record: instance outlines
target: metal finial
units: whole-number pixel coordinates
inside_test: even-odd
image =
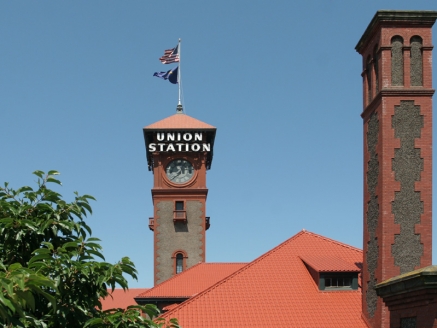
[[[183,113],[183,108],[181,104],[178,104],[176,109],[176,113],[181,113],[179,114]]]

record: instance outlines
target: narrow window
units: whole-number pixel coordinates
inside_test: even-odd
[[[179,252],[176,256],[176,274],[178,274],[182,272],[183,270],[183,255],[180,253]]]
[[[184,208],[184,201],[175,201],[175,205],[173,219],[174,223],[187,223],[187,217],[186,212]]]
[[[403,70],[404,72],[403,53],[403,38],[399,36],[393,36],[391,43],[392,48],[391,53],[391,68],[392,86],[403,86],[404,81],[404,75]]]
[[[368,103],[369,105],[372,100],[373,97],[372,92],[372,69],[371,56],[369,55],[367,59],[366,69],[367,75],[367,91],[368,99]]]
[[[175,209],[176,211],[180,210],[184,210],[184,202],[182,201],[176,201],[175,204]]]
[[[422,48],[422,38],[418,36],[413,36],[410,41],[411,49],[410,58],[411,56],[410,65],[411,86],[423,86],[423,71]]]
[[[375,95],[378,94],[379,90],[379,55],[377,50],[377,45],[376,45],[373,52],[374,69],[375,75]]]
[[[325,278],[325,287],[327,288],[332,287],[332,278]]]

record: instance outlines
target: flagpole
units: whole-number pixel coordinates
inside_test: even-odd
[[[178,48],[179,60],[178,77],[178,107],[181,106],[182,106],[181,103],[181,40],[179,37],[178,44]]]

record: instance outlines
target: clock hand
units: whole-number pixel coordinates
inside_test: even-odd
[[[172,180],[180,174],[176,173],[170,180]]]
[[[176,177],[180,175],[181,171],[180,169],[177,173],[176,171],[176,174],[169,180],[172,180]]]
[[[182,177],[186,176],[187,172],[186,170],[182,171],[181,169],[181,172],[180,177]],[[183,175],[182,173],[183,171]]]

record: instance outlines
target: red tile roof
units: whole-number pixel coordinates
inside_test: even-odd
[[[343,327],[368,328],[361,317],[361,290],[341,291],[320,291],[300,257],[327,256],[337,258],[352,265],[361,264],[363,257],[361,250],[310,232],[302,231],[278,246],[219,282],[164,314],[164,318],[177,318],[181,326],[185,328],[268,327],[310,327],[339,328]]]
[[[201,130],[210,129],[217,129],[213,126],[199,120],[182,113],[177,113],[175,114],[145,127],[143,128],[146,130],[173,129],[171,130],[180,129],[203,129]]]
[[[205,263],[201,262],[186,270],[181,273],[176,275],[169,279],[137,296],[136,298],[145,298],[149,299],[154,298],[189,298],[199,293],[238,270],[248,263]]]
[[[321,272],[361,272],[361,263],[352,263],[335,256],[328,256],[330,255],[322,256],[319,255],[315,256],[310,256],[300,257],[305,263],[315,269],[316,271]]]
[[[121,308],[125,309],[131,305],[137,305],[134,299],[134,297],[148,290],[148,288],[132,288],[125,291],[121,288],[117,288],[111,293],[110,288],[108,291],[111,295],[107,296],[105,299],[101,299],[102,307],[103,310],[114,308]]]
[[[167,306],[163,308],[164,311],[168,311],[173,309],[177,307],[177,305],[178,307],[180,303],[174,303],[172,304]]]

